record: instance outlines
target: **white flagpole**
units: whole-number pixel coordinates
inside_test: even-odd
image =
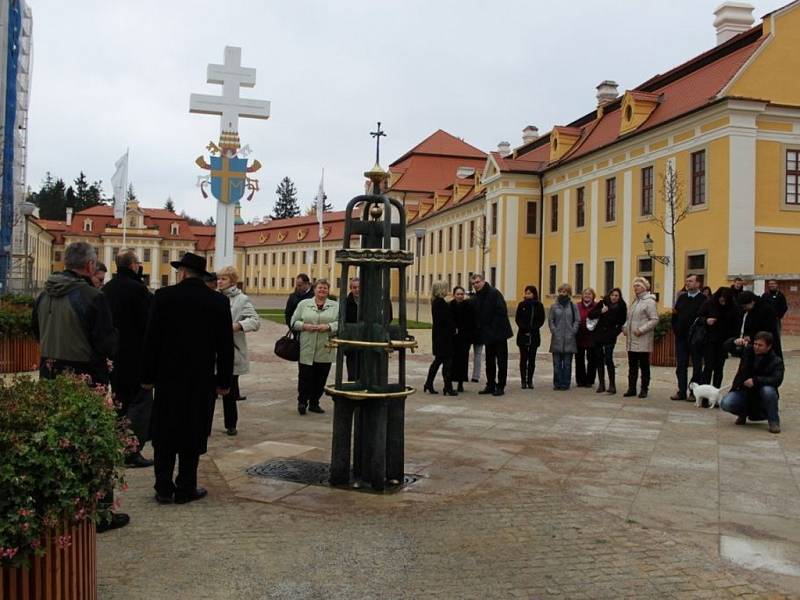
[[[319,240],[319,253],[318,257],[319,267],[319,273],[322,277],[323,243],[323,239],[324,229],[323,225],[324,215],[324,188],[323,184],[324,180],[324,168],[323,168],[318,192],[317,203],[318,236]]]
[[[123,214],[123,232],[122,249],[126,249],[127,227],[127,176],[128,168],[126,164],[126,173],[125,189],[124,194],[125,194]],[[126,148],[126,153],[128,165],[129,165],[129,148]],[[114,259],[117,257],[113,257]]]

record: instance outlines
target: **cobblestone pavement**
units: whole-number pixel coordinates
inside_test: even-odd
[[[219,413],[208,454],[201,459],[200,483],[209,489],[209,498],[185,506],[157,505],[152,496],[152,469],[128,471],[129,489],[123,493],[123,508],[132,515],[131,526],[99,536],[101,599],[220,598],[266,599],[403,598],[800,598],[800,442],[797,395],[800,377],[792,374],[782,390],[783,434],[771,435],[761,423],[737,428],[729,415],[666,399],[673,392],[671,369],[656,369],[650,400],[624,399],[583,389],[560,394],[551,390],[549,355],[540,355],[535,390],[519,390],[519,376],[510,378],[509,393],[501,399],[476,395],[477,384],[453,399],[419,394],[409,397],[406,410],[406,471],[422,478],[400,493],[382,496],[252,477],[243,470],[275,456],[326,461],[329,456],[331,414],[299,416],[294,407],[295,366],[276,359],[270,350],[282,327],[265,321],[261,331],[251,336],[252,373],[241,380],[248,400],[240,403],[239,437],[225,437]],[[428,360],[418,354],[409,360],[412,384],[420,385]],[[791,357],[789,373],[799,360]]]

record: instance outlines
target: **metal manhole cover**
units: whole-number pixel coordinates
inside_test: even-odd
[[[260,464],[252,466],[246,469],[246,473],[251,476],[262,477],[305,484],[329,487],[329,464],[306,460],[286,458],[275,458]],[[387,487],[386,492],[397,491],[419,480],[421,476],[410,474],[405,474],[401,485]],[[354,482],[349,486],[336,486],[345,489],[366,492],[374,492],[367,482]]]

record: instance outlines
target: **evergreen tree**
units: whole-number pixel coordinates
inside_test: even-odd
[[[168,197],[165,203],[164,208],[169,211],[173,213],[175,213],[176,212],[174,203],[170,196]]]
[[[204,223],[200,220],[190,216],[185,211],[181,211],[179,216],[187,221],[191,225],[196,226],[200,226]]]
[[[126,200],[129,201],[133,200],[137,200],[137,197],[135,193],[134,188],[132,183],[130,183],[126,194]]]
[[[288,176],[282,179],[276,190],[278,197],[273,212],[273,219],[283,219],[295,217],[300,215],[300,210],[297,197],[297,192],[294,184]]]
[[[55,180],[49,171],[47,173],[39,191],[32,193],[30,199],[40,210],[40,217],[44,219],[63,220],[66,218],[66,187],[62,179]]]
[[[209,226],[215,226],[215,220],[213,216],[211,217],[209,217],[204,223],[204,225]]]

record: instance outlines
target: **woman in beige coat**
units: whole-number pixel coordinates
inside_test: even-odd
[[[644,278],[639,277],[634,279],[633,284],[634,298],[628,309],[628,316],[622,331],[626,338],[625,344],[628,356],[628,389],[624,394],[625,398],[635,396],[639,369],[641,369],[641,386],[638,398],[646,398],[648,393],[650,380],[650,353],[653,349],[654,331],[659,319],[656,306],[656,297],[650,293],[650,283]]]

